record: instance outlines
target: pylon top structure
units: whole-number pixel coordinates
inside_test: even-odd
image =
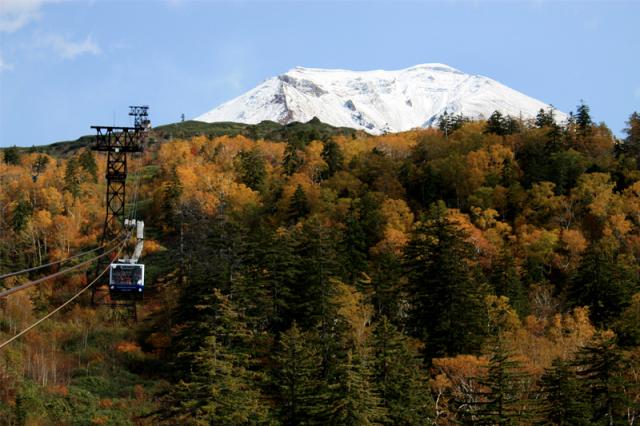
[[[134,117],[134,126],[137,128],[149,129],[150,125],[150,121],[148,118],[148,111],[149,107],[145,105],[141,106],[129,106],[130,110],[129,115]]]

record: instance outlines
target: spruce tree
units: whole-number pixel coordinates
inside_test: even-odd
[[[14,165],[19,165],[20,163],[20,157],[21,155],[19,149],[14,145],[3,150],[3,160],[5,164]]]
[[[80,185],[81,181],[80,177],[78,160],[74,156],[67,161],[65,170],[64,183],[64,189],[68,191],[72,194],[75,200],[80,194]]]
[[[176,166],[174,165],[171,170],[170,174],[162,191],[162,216],[161,218],[165,225],[175,229],[179,227],[180,218],[183,216],[179,210],[179,201],[183,191],[183,186],[178,175]]]
[[[626,123],[628,127],[624,129],[625,135],[626,133],[625,143],[635,145],[640,145],[640,113],[636,112],[633,112]]]
[[[451,131],[452,123],[452,116],[445,110],[443,114],[442,113],[438,119],[438,127],[441,132],[445,134],[445,138],[447,138]]]
[[[306,194],[304,190],[300,184],[298,184],[294,193],[293,194],[289,203],[289,206],[287,214],[287,218],[290,224],[295,224],[299,219],[303,218],[308,215],[310,211],[310,206]]]
[[[275,365],[273,372],[274,382],[278,394],[279,418],[283,425],[294,425],[313,424],[318,411],[323,412],[322,406],[326,404],[321,397],[320,387],[321,365],[321,358],[318,350],[314,344],[314,339],[307,333],[303,333],[294,322],[288,331],[281,333],[278,348],[274,357]]]
[[[555,120],[553,114],[553,109],[551,108],[547,111],[541,108],[537,114],[535,119],[535,123],[536,127],[541,128],[547,127],[551,128],[556,125]]]
[[[577,112],[575,118],[575,122],[578,128],[578,131],[582,136],[590,134],[592,130],[593,122],[590,115],[590,107],[581,100],[580,104],[577,108]]]
[[[385,416],[386,410],[380,406],[380,400],[371,383],[372,373],[368,358],[365,354],[349,350],[346,355],[338,365],[337,372],[337,378],[331,386],[331,404],[328,424],[350,426],[359,426],[380,425]]]
[[[299,171],[302,166],[304,162],[304,158],[303,158],[299,148],[300,144],[292,141],[288,141],[286,146],[283,161],[283,168],[286,175],[290,176]]]
[[[575,369],[570,362],[555,358],[551,368],[547,369],[541,379],[542,400],[540,406],[541,424],[552,424],[560,426],[589,426],[591,421],[591,409],[588,389],[578,380]]]
[[[348,282],[353,283],[359,278],[361,273],[365,271],[367,266],[367,253],[368,251],[366,234],[360,217],[360,213],[355,203],[352,203],[347,213],[345,220],[345,228],[340,243],[341,262],[345,271]]]
[[[502,113],[498,111],[494,111],[489,118],[486,123],[485,128],[485,133],[491,133],[502,136],[507,134],[505,118]]]
[[[299,257],[299,273],[295,279],[296,286],[291,289],[291,312],[292,320],[296,320],[302,329],[318,328],[321,340],[329,338],[337,307],[333,305],[332,300],[336,293],[334,280],[339,277],[339,265],[337,261],[337,244],[335,232],[326,226],[318,216],[311,216],[300,229],[295,230],[293,234],[292,248]]]
[[[241,273],[235,288],[234,294],[240,305],[244,307],[248,319],[256,329],[277,332],[287,330],[292,323],[292,316],[293,294],[297,286],[297,280],[300,275],[300,259],[293,248],[290,236],[286,234],[278,234],[267,225],[261,224],[251,230],[247,243],[244,247],[243,261],[241,267]]]
[[[19,199],[13,212],[12,221],[12,227],[15,232],[20,232],[24,227],[26,225],[29,218],[33,213],[33,208],[30,202],[23,199]]]
[[[507,115],[504,119],[503,131],[503,135],[511,135],[520,132],[521,128],[521,122],[517,119],[509,115]]]
[[[36,181],[38,176],[45,171],[47,166],[49,162],[49,157],[42,155],[38,155],[38,156],[32,165],[32,171],[31,169],[32,177],[33,181]]]
[[[409,198],[417,205],[425,208],[436,200],[442,192],[441,178],[434,170],[430,163],[432,159],[431,149],[431,145],[424,141],[420,141],[413,147],[400,172],[400,176]]]
[[[637,268],[622,255],[602,241],[596,241],[591,244],[585,253],[569,290],[569,297],[574,306],[589,306],[592,321],[599,326],[606,326],[618,317],[624,308],[629,305],[632,296],[638,289],[637,275],[633,271]]]
[[[401,324],[403,317],[403,305],[404,301],[403,292],[403,277],[404,273],[402,257],[391,250],[379,251],[373,255],[369,272],[373,292],[372,302],[377,316],[386,316],[388,320],[395,324]]]
[[[486,287],[474,264],[474,249],[467,241],[467,235],[447,218],[447,210],[442,203],[432,207],[430,218],[418,223],[405,250],[405,264],[408,280],[408,300],[410,304],[409,323],[412,333],[426,342],[425,355],[428,361],[434,357],[452,356],[463,353],[473,353],[479,350],[483,339],[485,318],[486,314],[483,300],[486,293]]]
[[[255,148],[248,151],[241,151],[236,158],[236,169],[239,180],[251,189],[258,191],[262,189],[266,175],[266,162],[261,153],[258,149]]]
[[[183,330],[183,333],[197,333],[194,338],[202,342],[195,350],[182,350],[177,355],[181,367],[179,371],[180,379],[177,385],[170,394],[170,405],[164,416],[181,422],[192,421],[196,424],[229,424],[254,423],[266,420],[267,410],[260,391],[256,386],[260,375],[251,370],[253,362],[249,353],[246,349],[249,345],[250,332],[245,328],[229,299],[216,289],[213,292],[209,308],[214,316],[195,329]]]
[[[332,177],[337,171],[344,169],[344,155],[338,144],[330,139],[325,141],[323,145],[323,149],[321,154],[322,158],[328,166],[323,174],[324,179]]]
[[[528,375],[522,371],[520,363],[512,358],[511,354],[505,347],[499,336],[493,343],[486,377],[479,378],[479,383],[485,390],[474,394],[472,399],[478,401],[463,415],[464,423],[476,425],[491,425],[506,426],[522,424],[530,415],[526,409],[526,398],[524,392],[525,384],[528,379]]]
[[[445,138],[449,139],[448,136],[463,126],[469,119],[461,114],[456,115],[450,114],[446,111],[438,118],[438,126],[439,130],[445,134]]]
[[[614,329],[619,337],[619,344],[624,347],[632,347],[640,345],[640,292],[633,295],[630,305],[622,312],[618,321],[616,321]]]
[[[520,277],[517,270],[514,257],[509,248],[505,247],[501,251],[493,263],[491,271],[489,275],[489,283],[493,288],[496,295],[508,297],[511,305],[518,313],[522,317],[528,313],[529,307],[526,290]]]
[[[98,168],[93,154],[91,150],[86,149],[79,155],[78,160],[79,164],[92,178],[93,182],[97,182],[97,174]]]
[[[384,424],[421,425],[431,424],[434,414],[434,404],[428,389],[428,378],[423,365],[416,350],[412,349],[407,339],[384,315],[378,322],[373,333],[371,345],[373,360],[374,383],[382,405],[387,412]]]
[[[193,272],[180,300],[176,318],[178,331],[172,347],[174,380],[176,384],[165,398],[160,417],[169,423],[194,424],[233,424],[262,422],[266,419],[267,409],[257,385],[261,379],[261,374],[257,372],[251,351],[253,336],[230,299],[218,289],[224,287],[225,271],[219,273],[205,274]]]
[[[637,167],[640,168],[640,114],[637,112],[633,112],[630,116],[627,122],[627,126],[624,130],[626,137],[624,140],[623,151],[635,159]]]
[[[626,413],[631,404],[624,392],[629,386],[624,377],[626,369],[625,360],[613,337],[605,335],[596,335],[591,343],[582,348],[578,353],[574,363],[579,378],[589,395],[592,416],[590,424],[599,425],[622,425],[627,424]]]

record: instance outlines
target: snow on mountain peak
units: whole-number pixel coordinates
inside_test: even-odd
[[[461,114],[473,118],[487,118],[495,110],[517,117],[533,118],[541,108],[548,109],[549,105],[525,95],[486,77],[468,74],[447,65],[439,63],[427,63],[400,70],[390,71],[381,70],[359,71],[297,67],[266,81],[242,95],[194,119],[206,122],[228,121],[255,124],[265,120],[287,123],[294,121],[306,122],[315,117],[328,124],[361,129],[375,134],[401,131],[433,125],[445,111],[451,114]],[[556,112],[557,119],[562,120],[567,117],[564,113]]]

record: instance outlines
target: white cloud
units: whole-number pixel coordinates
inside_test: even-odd
[[[83,41],[72,41],[56,34],[49,34],[40,37],[38,44],[43,47],[48,47],[54,50],[61,58],[68,59],[72,59],[83,54],[88,54],[97,55],[101,53],[101,49],[94,41],[91,36],[87,36]]]
[[[10,64],[5,62],[2,56],[0,56],[0,72],[5,71],[11,70],[13,69],[13,65]]]
[[[50,2],[53,0],[0,0],[0,32],[11,33],[20,29],[40,16],[40,9],[46,2]]]

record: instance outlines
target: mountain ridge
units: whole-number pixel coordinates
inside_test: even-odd
[[[295,121],[306,122],[315,117],[333,126],[350,127],[375,134],[404,131],[415,128],[432,126],[444,112],[464,115],[474,119],[485,119],[495,110],[517,117],[533,118],[540,109],[553,108],[549,105],[508,87],[488,77],[466,73],[448,65],[440,63],[426,63],[399,70],[373,70],[365,71],[296,67],[282,74],[268,79],[249,91],[195,118],[196,121],[210,122],[227,121],[255,124],[268,119],[283,124]],[[566,118],[566,114],[556,111],[556,116],[560,121]]]

